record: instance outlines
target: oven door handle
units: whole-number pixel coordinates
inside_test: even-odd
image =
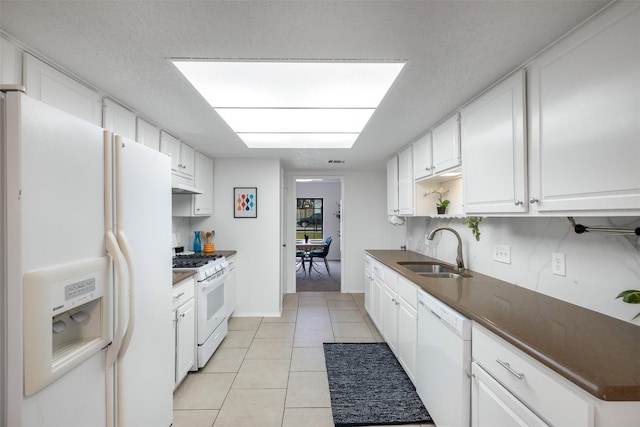
[[[206,290],[210,288],[218,286],[223,280],[224,276],[220,276],[212,279],[208,279],[202,282],[202,290]]]

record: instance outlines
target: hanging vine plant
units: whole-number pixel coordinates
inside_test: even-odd
[[[640,290],[627,290],[620,293],[616,298],[621,298],[625,303],[636,304],[640,304]],[[640,317],[640,311],[631,319],[632,321]]]
[[[481,240],[480,239],[479,223],[482,221],[482,217],[471,216],[469,217],[468,217],[463,220],[463,224],[466,225],[471,229],[472,233],[477,241]]]

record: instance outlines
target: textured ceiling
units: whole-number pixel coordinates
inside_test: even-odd
[[[0,28],[7,35],[119,101],[201,151],[214,157],[279,157],[286,169],[382,169],[388,155],[410,142],[465,102],[508,73],[608,3],[604,1],[569,0],[501,1],[213,1],[95,1],[26,1],[0,1]],[[407,60],[407,65],[352,149],[348,150],[292,150],[248,149],[169,62],[171,57],[353,60]],[[327,165],[329,159],[345,159],[345,164]]]

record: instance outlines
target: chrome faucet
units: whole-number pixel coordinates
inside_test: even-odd
[[[456,262],[457,262],[457,269],[460,271],[464,271],[465,269],[463,258],[462,249],[462,241],[460,236],[458,232],[452,228],[442,226],[444,227],[438,227],[434,229],[428,234],[427,239],[432,240],[437,232],[442,230],[446,230],[450,231],[456,235],[458,242]]]

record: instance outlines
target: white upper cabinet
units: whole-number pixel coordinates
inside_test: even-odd
[[[214,164],[212,159],[196,151],[195,156],[195,174],[194,183],[195,187],[202,190],[203,194],[194,195],[194,206],[193,213],[195,216],[202,215],[212,215],[213,211],[213,170]]]
[[[526,212],[528,208],[526,197],[526,184],[525,103],[525,73],[521,70],[502,82],[471,103],[461,111],[460,123],[462,155],[465,160],[463,177],[464,205],[465,213],[511,213]]]
[[[194,149],[171,135],[161,130],[160,147],[161,151],[171,157],[171,167],[174,175],[193,180],[194,172]]]
[[[530,67],[530,188],[529,199],[533,211],[548,213],[570,212],[575,213],[590,211],[620,215],[637,215],[640,209],[640,4],[633,2],[619,2],[534,60]]]
[[[434,173],[437,174],[447,170],[461,165],[460,144],[459,116],[457,112],[432,130],[432,138]]]
[[[162,130],[160,134],[160,139],[161,143],[160,146],[161,152],[165,153],[171,157],[171,167],[172,173],[177,174],[181,168],[180,157],[180,147],[181,143],[178,139],[167,133]]]
[[[136,122],[136,141],[144,145],[157,151],[160,151],[160,130],[156,127],[137,117]]]
[[[23,80],[27,95],[98,126],[102,126],[102,98],[100,94],[60,72],[29,54],[23,53]]]
[[[114,133],[134,141],[136,137],[136,114],[130,111],[109,99],[105,98],[103,100],[103,123],[102,127]]]
[[[414,190],[413,167],[413,155],[412,146],[408,146],[398,154],[398,209],[400,215],[414,215]]]
[[[0,36],[0,84],[7,85],[15,84],[16,85],[23,85],[23,75],[22,71],[23,63],[23,55],[22,50],[10,42]]]
[[[399,215],[398,196],[398,157],[399,156],[395,155],[387,161],[387,215]]]
[[[195,171],[193,185],[202,191],[202,194],[174,194],[172,198],[172,215],[179,217],[186,217],[209,216],[213,214],[213,173],[214,163],[212,159],[199,152],[195,152]]]
[[[428,132],[413,143],[413,176],[416,181],[431,176],[433,173],[433,164],[431,132]]]

